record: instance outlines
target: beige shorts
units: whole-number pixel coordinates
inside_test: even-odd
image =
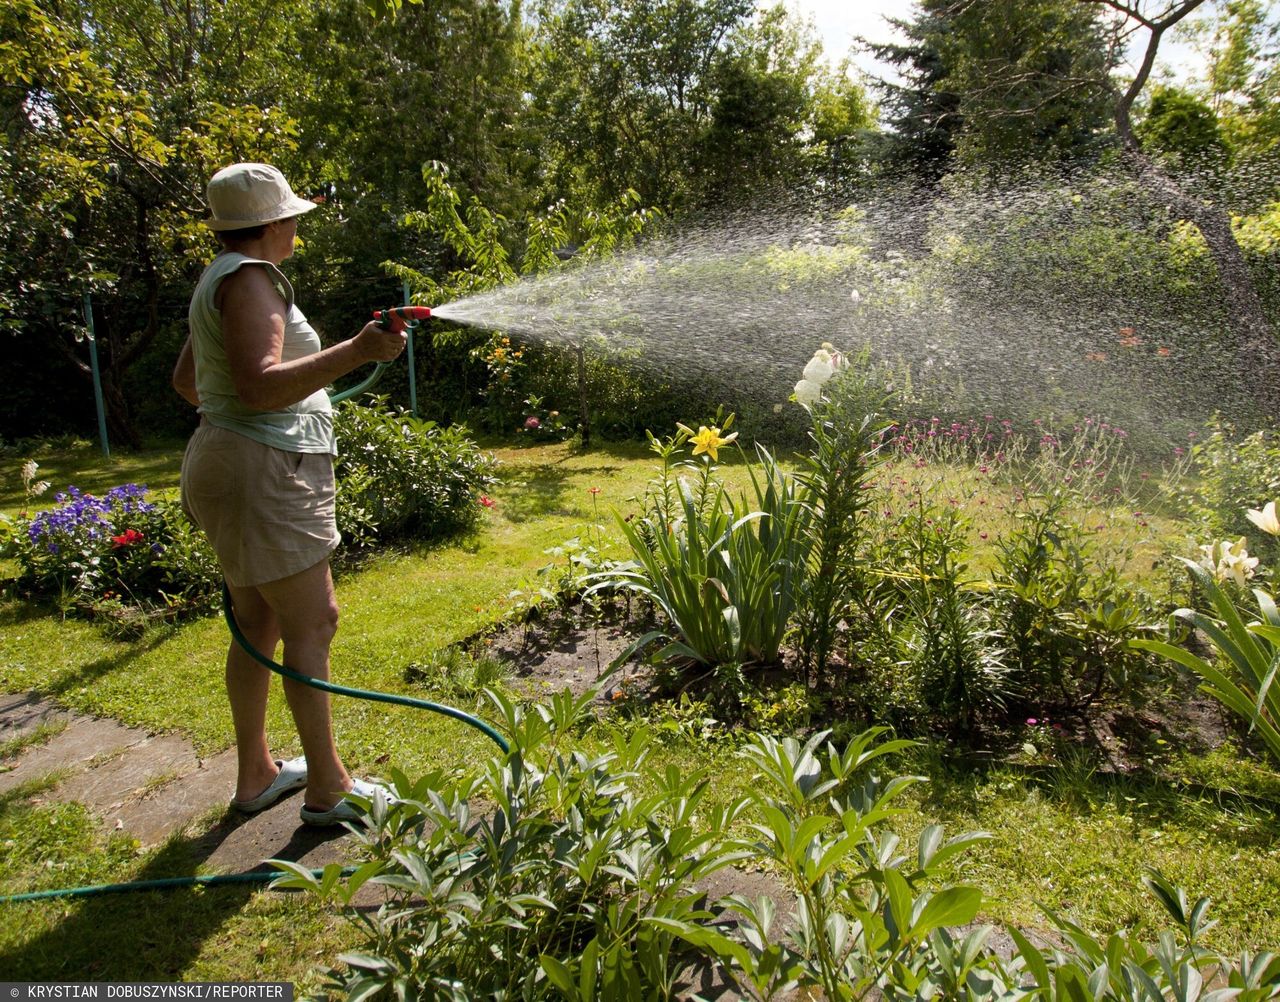
[[[180,471],[183,509],[208,536],[227,582],[238,587],[250,587],[287,577],[324,561],[341,541],[335,519],[335,480],[331,455],[286,452],[257,442],[240,434],[202,422],[188,444]]]

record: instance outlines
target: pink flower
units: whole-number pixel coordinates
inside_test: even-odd
[[[1035,726],[1038,722],[1037,718],[1031,717],[1033,718],[1027,718],[1026,723],[1029,726]]]
[[[602,489],[597,486],[593,486],[588,489],[588,493],[594,496],[598,495]]]
[[[537,430],[540,426],[540,421],[536,416],[530,415],[525,419],[524,426],[525,430]]]
[[[495,504],[494,500],[487,496],[482,494],[478,499],[479,504],[486,508],[492,508]]]

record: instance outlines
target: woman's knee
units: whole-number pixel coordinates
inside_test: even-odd
[[[299,643],[328,645],[336,634],[339,622],[339,611],[336,601],[331,599],[307,610],[299,610],[281,625],[282,638],[287,646],[290,642]]]

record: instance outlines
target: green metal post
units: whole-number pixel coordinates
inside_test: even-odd
[[[408,377],[409,383],[410,410],[414,417],[418,417],[416,386],[414,344],[414,330],[418,323],[409,323],[407,330]],[[409,284],[407,278],[403,283],[403,305],[407,306],[411,305]]]
[[[110,457],[104,402],[96,344],[96,338],[90,292],[85,292],[83,299],[84,313],[87,326],[91,368],[99,433],[101,446],[104,458]]]

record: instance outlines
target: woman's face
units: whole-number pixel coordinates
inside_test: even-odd
[[[298,218],[295,216],[269,224],[268,234],[272,239],[272,251],[275,256],[275,262],[279,263],[291,256],[294,252],[296,238]]]

